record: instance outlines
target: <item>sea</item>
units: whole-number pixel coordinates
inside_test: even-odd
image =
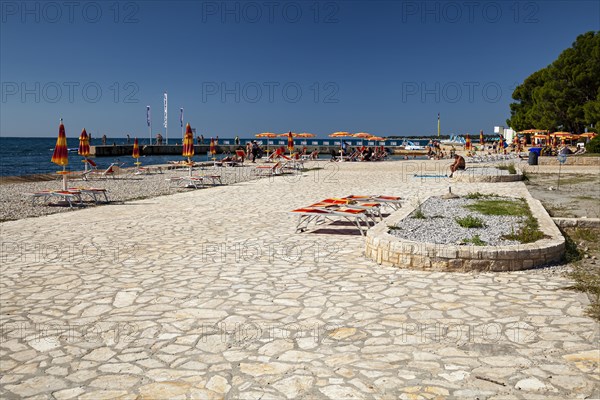
[[[18,176],[53,173],[63,169],[50,161],[56,142],[56,137],[0,137],[0,176]],[[67,146],[69,150],[69,163],[66,170],[77,171],[83,170],[82,157],[77,154],[79,138],[67,138]],[[131,157],[126,156],[117,158],[111,157],[100,157],[94,158],[98,169],[105,169],[113,162],[125,163],[124,167],[133,167],[135,160]],[[166,164],[170,161],[184,159],[175,155],[159,155],[155,156],[142,156],[139,160],[144,165]],[[295,138],[296,146],[309,145],[331,145],[340,144],[339,139],[302,139]],[[352,146],[362,145],[371,146],[380,144],[352,139],[342,139]],[[127,145],[127,138],[111,138],[107,140],[107,145]],[[269,139],[269,146],[287,145],[286,138]],[[402,140],[387,140],[384,145],[389,146],[401,145]],[[234,144],[234,139],[223,138],[218,140],[220,144]],[[91,139],[90,145],[102,145],[101,137]],[[208,161],[207,155],[198,155],[194,157],[194,161]],[[423,145],[427,144],[427,139],[409,140],[413,143]],[[149,139],[139,140],[140,147],[148,144]],[[258,139],[246,138],[241,138],[242,145],[249,141]],[[322,158],[326,159],[330,158],[330,154],[321,154]],[[391,156],[391,159],[404,159],[399,156]],[[262,146],[267,145],[266,140],[262,139]],[[128,144],[132,144],[132,139]],[[205,138],[205,143],[209,142]]]

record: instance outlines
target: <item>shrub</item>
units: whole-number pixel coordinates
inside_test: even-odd
[[[600,135],[599,135],[595,137],[590,141],[590,142],[585,145],[586,151],[586,152],[591,153],[600,153]]]

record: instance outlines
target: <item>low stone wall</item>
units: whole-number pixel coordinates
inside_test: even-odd
[[[528,196],[525,197],[534,217],[539,221],[540,230],[549,237],[533,243],[508,246],[476,246],[468,245],[462,246],[417,242],[399,238],[388,233],[388,226],[392,226],[412,212],[415,208],[408,206],[396,212],[366,232],[366,256],[380,264],[420,270],[451,271],[458,272],[481,271],[507,271],[522,270],[550,264],[562,260],[565,248],[565,241],[559,230],[539,201]]]
[[[474,167],[466,166],[468,167],[464,170],[455,171],[452,178],[451,178],[453,182],[484,182],[488,183],[499,182],[513,182],[523,180],[522,170],[518,169],[516,174],[508,174],[506,171],[498,169],[495,167]]]
[[[600,157],[580,156],[567,156],[567,159],[564,165],[600,166]],[[543,156],[538,158],[538,165],[559,165],[558,157],[552,156]]]

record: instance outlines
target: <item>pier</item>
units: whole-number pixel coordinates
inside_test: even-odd
[[[90,155],[94,157],[115,157],[130,156],[133,151],[133,144],[129,145],[112,145],[90,146]],[[157,155],[182,155],[182,145],[140,145],[140,155],[150,156]],[[320,154],[331,154],[331,151],[339,152],[340,144],[329,145],[295,144],[296,151],[302,151],[305,146],[308,154],[318,149]],[[383,145],[389,154],[400,155],[424,155],[427,151],[404,150],[403,146],[397,146]],[[221,154],[234,153],[236,149],[242,146],[245,150],[245,144],[238,145],[228,144],[220,145],[216,146],[217,154]],[[208,143],[201,145],[194,145],[195,154],[200,155],[207,155],[210,147]],[[279,145],[269,145],[268,150],[271,152],[278,147],[283,146],[288,147],[280,143]],[[356,147],[362,145],[351,143],[350,147]],[[367,147],[375,147],[375,145],[371,145],[363,144]],[[267,151],[267,146],[263,144],[262,148]]]

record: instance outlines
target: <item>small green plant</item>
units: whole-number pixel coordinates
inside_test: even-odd
[[[402,229],[398,226],[394,226],[388,225],[388,229],[391,230],[399,230]]]
[[[411,218],[418,219],[426,219],[426,217],[424,213],[422,212],[421,208],[418,208],[412,213]]]
[[[530,214],[525,220],[522,227],[516,232],[514,232],[514,228],[511,234],[503,235],[502,238],[509,240],[513,240],[517,241],[521,243],[531,243],[544,238],[547,237],[544,233],[539,230],[539,226],[537,220]]]
[[[463,239],[463,242],[467,243],[471,243],[476,246],[484,246],[488,243],[480,239],[479,235],[474,235],[472,238],[468,239]]]
[[[585,313],[595,320],[600,321],[600,269],[597,265],[591,268],[583,266],[579,264],[574,264],[572,271],[567,275],[574,280],[574,284],[566,288],[585,293],[587,293],[590,300],[590,304]]]
[[[503,170],[507,170],[509,174],[516,174],[517,171],[516,170],[514,163],[510,163],[512,164],[505,165],[501,165],[497,166],[498,169]]]
[[[415,211],[412,213],[411,218],[418,219],[426,219],[426,217],[422,210],[422,203],[419,198],[418,200],[417,198],[417,203]]]
[[[499,195],[495,194],[485,194],[478,192],[471,192],[466,195],[465,198],[468,199],[478,200],[483,198],[496,197]]]
[[[505,199],[494,200],[481,200],[475,203],[464,206],[467,209],[478,212],[485,215],[496,215],[519,216],[527,216],[529,211],[527,204],[524,200],[516,201]]]
[[[461,227],[466,228],[480,228],[485,227],[485,225],[484,221],[480,218],[470,215],[467,216],[462,218],[456,217],[455,220]]]

